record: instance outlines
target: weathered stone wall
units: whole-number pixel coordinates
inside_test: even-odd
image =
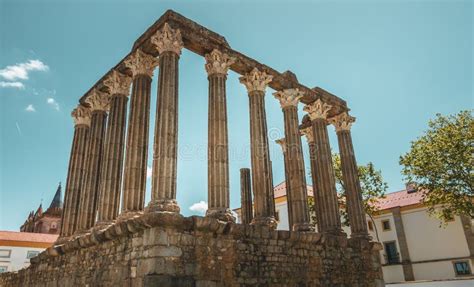
[[[279,231],[272,231],[266,227],[248,226],[231,223],[223,223],[213,219],[198,217],[187,218],[165,214],[147,214],[147,215],[120,222],[106,229],[94,232],[69,241],[65,244],[48,249],[32,260],[31,266],[17,273],[5,273],[0,275],[0,286],[216,286],[383,286],[382,276],[378,252],[380,244],[331,236],[322,236],[317,233],[310,233]]]

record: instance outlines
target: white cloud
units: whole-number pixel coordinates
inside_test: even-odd
[[[31,104],[29,104],[25,109],[25,111],[30,112],[34,112],[36,111],[33,105]]]
[[[147,179],[151,178],[152,174],[152,167],[148,166],[147,165],[146,176]]]
[[[7,80],[12,81],[20,79],[24,80],[28,79],[28,73],[31,71],[48,71],[49,67],[40,60],[29,60],[29,61],[5,67],[5,68],[0,70],[0,76]]]
[[[59,111],[59,105],[54,98],[48,98],[47,101],[47,103],[53,107],[55,109]]]
[[[208,207],[208,203],[204,201],[200,201],[200,202],[195,203],[188,208],[192,211],[194,211],[203,214],[207,211]]]
[[[7,82],[1,81],[0,83],[0,87],[5,88],[12,88],[23,89],[25,88],[23,83],[19,82]]]

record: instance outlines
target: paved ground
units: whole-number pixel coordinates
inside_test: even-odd
[[[387,286],[394,287],[473,287],[474,285],[474,279],[472,280],[465,280],[447,281],[425,282],[409,283],[391,284],[387,284]]]

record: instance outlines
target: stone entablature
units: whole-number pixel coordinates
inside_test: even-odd
[[[274,231],[265,226],[251,226],[232,223],[225,223],[212,218],[192,217],[184,217],[174,214],[152,213],[123,221],[104,230],[98,230],[76,238],[61,246],[51,247],[32,260],[31,266],[16,273],[0,274],[0,286],[154,286],[361,286],[368,287],[383,286],[379,257],[380,244],[361,240],[309,232]]]
[[[253,59],[231,48],[224,37],[171,10],[169,10],[161,17],[136,40],[131,52],[127,55],[115,66],[119,71],[126,70],[124,63],[125,59],[139,49],[148,54],[155,56],[159,54],[151,40],[157,31],[168,25],[171,29],[180,31],[180,35],[183,42],[183,47],[202,56],[216,49],[232,58],[236,58],[236,63],[229,68],[241,75],[245,75],[255,67],[273,77],[269,86],[273,89],[278,91],[291,88],[297,88],[304,93],[304,97],[300,100],[304,104],[311,103],[317,99],[321,99],[332,106],[330,113],[331,117],[348,110],[347,106],[345,101],[319,87],[309,88],[298,82],[296,78],[290,73],[285,72],[281,73],[272,68]],[[103,80],[107,77],[106,73],[102,78],[98,80],[94,87],[101,88]],[[87,91],[80,101],[83,102],[87,96]]]

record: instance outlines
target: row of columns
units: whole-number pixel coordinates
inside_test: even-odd
[[[159,59],[138,50],[124,61],[132,76],[113,71],[103,83],[108,92],[93,89],[86,99],[88,107],[80,105],[71,113],[76,123],[69,165],[61,239],[84,232],[95,226],[100,228],[118,220],[146,212],[164,212],[179,213],[180,209],[176,199],[178,128],[178,82],[179,60],[183,44],[180,31],[171,29],[167,23],[150,39],[159,54]],[[229,206],[229,170],[226,89],[227,71],[237,60],[218,50],[214,50],[205,56],[209,85],[208,144],[208,193],[209,209],[205,215],[227,221],[234,221]],[[254,214],[247,212],[246,221],[252,224],[260,224],[276,227],[271,163],[270,159],[265,106],[265,91],[273,77],[255,68],[239,80],[247,88],[249,100],[251,153],[251,183],[254,194]],[[285,166],[289,195],[289,212],[293,230],[305,231],[310,230],[305,173],[299,128],[297,106],[303,93],[296,89],[286,89],[273,94],[281,103],[285,121]],[[340,233],[341,229],[329,143],[326,129],[329,106],[319,100],[305,107],[312,120],[312,134],[314,138],[311,163],[319,208],[318,218],[323,232]],[[348,181],[348,195],[349,215],[355,224],[364,223],[356,165],[349,130],[341,124],[339,128],[340,145],[344,179]],[[157,105],[153,149],[152,193],[150,202],[146,208],[144,203],[146,179],[151,85],[153,70],[159,65]],[[130,111],[127,128],[127,106],[131,82],[132,88]],[[242,171],[243,180],[250,179],[250,171]],[[251,203],[250,184],[244,189]],[[365,231],[359,225],[356,230],[361,234]],[[353,118],[346,116],[347,126]],[[120,213],[120,199],[122,193],[122,209]]]

